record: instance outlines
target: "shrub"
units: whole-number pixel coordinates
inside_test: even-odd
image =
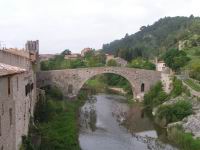
[[[149,92],[144,95],[144,104],[146,108],[152,109],[154,107],[159,106],[157,105],[164,103],[162,102],[166,101],[168,96],[167,95],[164,91],[162,87],[162,83],[160,82],[159,81],[156,85],[151,88]]]
[[[170,95],[173,97],[177,97],[178,96],[182,94],[180,93],[182,93],[184,89],[183,86],[182,81],[178,79],[175,77],[173,80],[173,88]]]
[[[56,150],[54,149],[65,150],[67,149],[72,150],[80,150],[80,148],[78,138],[78,122],[77,117],[79,110],[79,108],[83,105],[85,100],[86,100],[87,95],[86,94],[81,92],[78,96],[76,101],[61,101],[57,98],[54,98],[47,94],[47,107],[46,105],[45,110],[47,113],[47,121],[45,122],[40,122],[37,124],[38,126],[39,133],[41,137],[41,144],[38,149],[47,150]],[[47,91],[48,94],[51,91]]]
[[[135,60],[134,58],[128,66],[132,68],[138,68],[142,69],[155,70],[156,67],[155,64],[151,63],[149,60],[142,58],[136,58]]]
[[[192,114],[192,105],[189,101],[181,100],[177,102],[177,103],[169,105],[163,105],[159,107],[156,113],[157,123],[160,120],[164,120],[166,121],[165,125],[167,125],[169,123],[176,122],[181,120],[185,117],[191,114]]]
[[[188,62],[189,60],[190,62],[190,59],[184,51],[180,51],[177,49],[171,49],[167,51],[163,56],[164,62],[165,60],[166,65],[175,71],[179,71],[181,67],[184,67]]]
[[[31,141],[30,137],[23,135],[22,138],[22,144],[20,148],[20,150],[34,150],[34,148],[31,142]]]
[[[116,60],[112,59],[110,59],[109,61],[108,59],[107,66],[117,66],[117,64]]]
[[[200,146],[200,139],[194,139],[192,135],[193,134],[187,133],[185,133],[181,126],[174,126],[176,127],[171,127],[168,131],[168,139],[175,144],[182,150],[199,150]]]
[[[58,100],[62,100],[63,99],[63,95],[62,92],[58,87],[54,86],[47,86],[43,88],[45,90],[46,94],[52,97],[57,99]]]
[[[190,69],[189,75],[190,77],[200,81],[200,63],[196,63],[191,66],[191,71]]]
[[[44,100],[40,94],[39,99],[36,104],[35,107],[36,112],[35,110],[34,113],[34,121],[37,122],[37,121],[42,122],[47,121],[48,117],[47,110],[46,112],[47,108],[47,101],[45,99]]]

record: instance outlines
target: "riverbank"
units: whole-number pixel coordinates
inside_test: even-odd
[[[39,149],[46,150],[80,150],[79,139],[78,141],[79,133],[79,110],[80,108],[84,103],[87,98],[87,93],[85,93],[81,92],[77,98],[76,100],[72,101],[67,100],[63,100],[60,96],[57,95],[58,91],[56,92],[57,94],[53,93],[52,92],[52,91],[56,91],[55,89],[53,90],[49,90],[51,91],[46,90],[46,97],[45,102],[39,102],[40,107],[36,108],[35,120],[32,124],[29,130],[29,136],[25,138],[24,139],[23,145],[20,150],[41,150]]]
[[[145,108],[151,110],[152,114],[153,114],[155,123],[164,128],[167,128],[167,134],[168,140],[182,150],[199,150],[199,146],[200,140],[199,138],[196,138],[199,132],[199,126],[198,128],[199,123],[196,118],[198,117],[198,112],[199,114],[200,107],[198,107],[200,103],[198,99],[198,98],[193,97],[192,98],[190,93],[187,88],[183,85],[182,81],[179,80],[175,78],[173,80],[173,87],[172,92],[168,94],[163,92],[162,85],[159,83],[151,88],[149,92],[145,94],[144,99],[144,104]]]
[[[108,89],[114,93],[125,95],[128,93],[122,88],[118,87],[108,87]]]

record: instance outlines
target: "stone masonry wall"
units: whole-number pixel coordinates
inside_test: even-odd
[[[22,140],[21,136],[29,134],[28,133],[28,129],[30,117],[33,116],[34,104],[35,106],[36,100],[36,76],[32,68],[32,64],[30,60],[27,58],[22,57],[4,52],[3,53],[0,49],[0,62],[3,63],[19,67],[26,69],[26,72],[9,76],[8,76],[0,77],[0,117],[1,121],[0,130],[2,132],[0,135],[0,149],[3,150],[18,150],[21,144]],[[25,87],[28,83],[31,84],[33,83],[33,89],[26,96],[26,92]],[[9,96],[8,93],[8,77],[10,78],[10,88],[11,92]],[[12,119],[10,116],[10,110],[12,110]],[[12,121],[12,124],[9,123]]]
[[[89,68],[69,69],[61,70],[45,71],[39,72],[37,75],[37,83],[39,87],[45,86],[48,85],[54,85],[60,88],[63,92],[65,96],[70,96],[68,97],[76,96],[81,88],[87,80],[88,80],[96,75],[102,74],[105,73],[111,73],[120,75],[128,80],[132,86],[133,93],[135,98],[141,99],[143,95],[141,91],[141,88],[142,82],[145,86],[145,91],[143,92],[147,92],[150,88],[153,85],[160,80],[161,77],[160,72],[149,70],[138,69],[121,67],[97,67],[95,68]],[[69,87],[72,88],[72,92],[70,93]]]

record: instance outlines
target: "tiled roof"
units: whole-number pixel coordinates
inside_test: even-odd
[[[27,70],[19,67],[9,65],[2,63],[0,63],[0,76],[4,76],[16,74],[25,72]]]
[[[9,49],[5,49],[4,51],[8,52],[14,55],[16,55],[29,59],[30,57],[29,56],[29,52],[24,50],[25,49],[17,49],[11,48]]]

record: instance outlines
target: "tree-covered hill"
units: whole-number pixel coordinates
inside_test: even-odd
[[[114,54],[120,57],[124,58],[129,61],[139,56],[139,57],[143,57],[152,58],[155,56],[159,56],[161,55],[168,50],[172,48],[177,48],[180,44],[180,42],[182,42],[186,40],[190,40],[190,45],[193,46],[200,46],[200,19],[199,17],[195,17],[191,15],[190,17],[166,17],[159,20],[152,25],[144,26],[141,27],[139,31],[134,34],[130,35],[126,34],[125,37],[119,40],[116,40],[108,44],[104,44],[103,47],[103,51],[107,53]]]

